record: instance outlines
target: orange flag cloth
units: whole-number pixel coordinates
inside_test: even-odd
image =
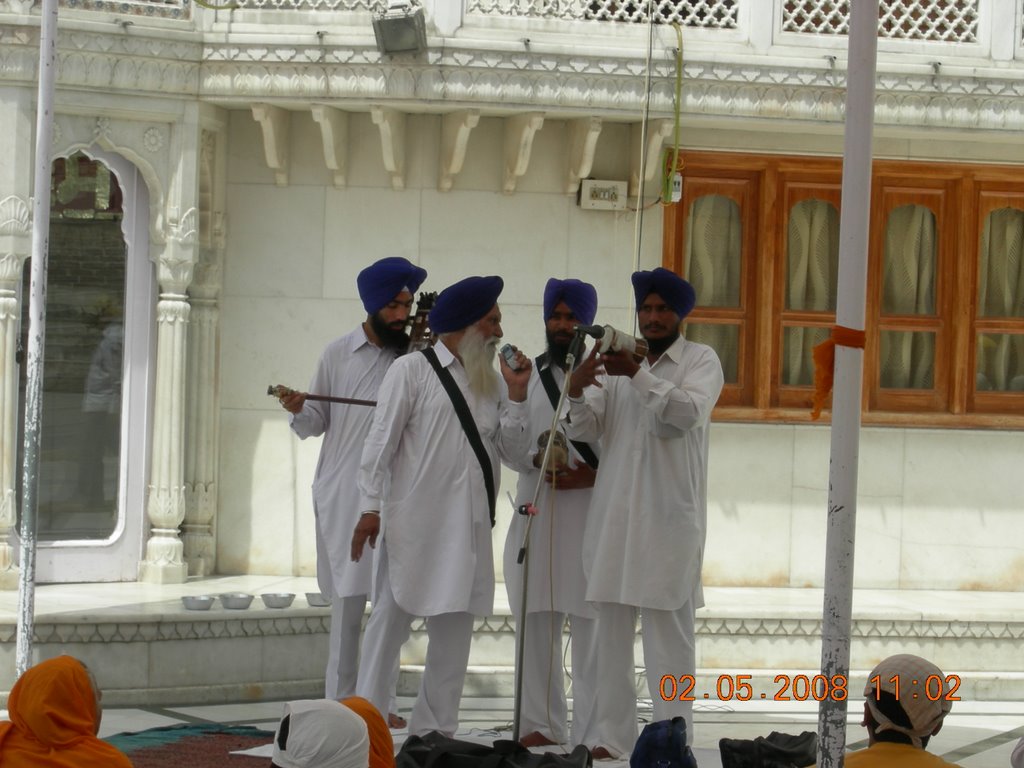
[[[865,345],[866,331],[835,325],[832,329],[830,338],[814,347],[812,353],[814,365],[814,385],[813,404],[811,416],[812,420],[818,419],[825,402],[832,390],[834,377],[834,361],[836,345],[863,349]]]

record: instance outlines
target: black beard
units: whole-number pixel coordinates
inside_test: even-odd
[[[547,344],[547,352],[549,360],[549,364],[554,365],[564,370],[566,365],[567,357],[571,343],[567,344],[563,344],[555,341],[553,334],[546,332]]]
[[[403,330],[396,330],[390,327],[378,314],[370,315],[370,322],[371,328],[383,347],[392,349],[402,352],[407,351],[410,341],[410,336]]]
[[[679,338],[680,334],[677,329],[676,332],[671,336],[659,338],[649,338],[645,337],[649,350],[649,354],[656,356],[660,356]]]

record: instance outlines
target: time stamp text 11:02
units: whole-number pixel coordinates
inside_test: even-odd
[[[696,676],[687,674],[678,676],[664,675],[660,681],[660,694],[663,701],[697,701],[702,700],[735,701],[765,700],[780,701],[830,700],[845,701],[849,695],[848,677],[839,673],[830,677],[820,674],[814,676],[779,674],[774,677],[775,688],[770,692],[754,692],[751,674],[718,675],[713,691],[698,692]],[[890,692],[898,701],[902,698],[925,698],[932,701],[960,701],[956,692],[962,682],[959,675],[931,675],[921,681],[911,680],[911,690],[901,690],[900,678],[896,675],[886,681],[876,675],[868,680],[868,689],[873,688],[876,699],[884,692]]]

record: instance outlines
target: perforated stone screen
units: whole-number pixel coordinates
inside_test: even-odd
[[[880,6],[879,25],[879,36],[883,38],[972,43],[977,42],[978,22],[978,1],[938,0],[883,0]],[[783,5],[782,31],[787,32],[838,35],[847,35],[849,20],[849,0],[804,0],[800,2],[788,2]]]
[[[634,2],[623,2],[619,0],[471,0],[468,7],[469,12],[490,15],[519,16],[546,18],[579,19],[630,22],[646,22],[648,18],[648,3],[641,0]],[[682,26],[733,29],[737,28],[737,12],[741,0],[656,0],[652,3],[654,22],[659,23],[678,23]]]

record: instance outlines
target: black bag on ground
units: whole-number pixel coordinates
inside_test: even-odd
[[[816,761],[817,736],[815,732],[805,731],[798,735],[786,734],[772,731],[767,737],[758,737],[753,740],[730,739],[722,738],[719,743],[722,768],[802,768],[813,765]]]
[[[509,740],[498,740],[489,745],[455,739],[435,731],[421,736],[409,736],[396,756],[396,768],[592,768],[592,758],[585,746],[578,746],[569,754],[558,754],[550,752],[534,754],[517,742]]]

